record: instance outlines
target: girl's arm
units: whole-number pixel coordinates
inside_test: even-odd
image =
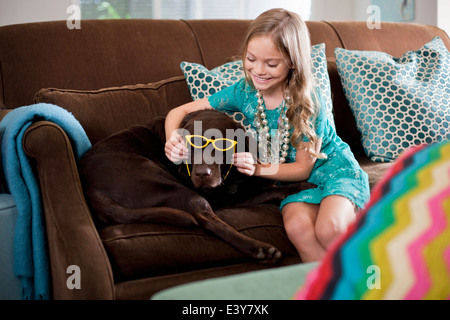
[[[183,142],[183,137],[178,133],[177,129],[179,129],[181,123],[184,117],[188,114],[195,111],[208,109],[212,109],[208,101],[208,98],[204,98],[185,104],[173,109],[167,114],[165,122],[165,128],[166,138],[165,151],[166,155],[171,161],[176,163],[186,158],[188,154],[188,152]]]
[[[292,182],[308,180],[317,159],[317,158],[311,155],[308,151],[310,147],[310,142],[302,142],[301,146],[297,149],[295,162],[291,163],[275,164],[267,164],[255,163],[251,153],[237,153],[234,157],[234,164],[241,173],[258,176],[274,180],[286,182]],[[316,153],[319,153],[321,146],[321,139],[317,145]]]

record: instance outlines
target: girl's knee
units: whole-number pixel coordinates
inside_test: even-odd
[[[303,243],[302,239],[307,239],[311,237],[315,236],[314,223],[314,219],[311,215],[295,206],[287,206],[282,210],[283,216],[283,221],[285,230],[288,237],[291,241],[299,243]]]
[[[315,225],[315,232],[318,240],[324,248],[329,248],[332,242],[334,241],[346,232],[347,228],[347,225],[335,219],[326,219],[321,221]]]
[[[346,198],[341,196],[330,196],[323,199],[321,204],[318,218],[315,227],[316,234],[319,241],[325,248],[328,248],[331,244],[334,241],[346,232],[349,225],[355,220],[356,216],[352,202]]]
[[[304,217],[301,216],[297,217],[293,217],[291,216],[287,218],[284,218],[284,227],[287,234],[289,238],[299,238],[306,235],[312,233],[310,232],[314,233],[314,225]]]

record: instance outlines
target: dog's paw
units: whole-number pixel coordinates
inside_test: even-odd
[[[259,247],[256,254],[255,258],[261,263],[268,264],[272,264],[277,262],[282,256],[282,255],[281,251],[276,248],[272,246],[268,246],[266,247]]]

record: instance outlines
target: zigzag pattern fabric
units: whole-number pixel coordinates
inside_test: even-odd
[[[295,294],[294,299],[336,299],[340,300],[357,299],[440,299],[450,299],[450,140],[441,143],[411,148],[400,157],[374,189],[370,201],[355,223],[350,227],[345,236],[338,240],[319,266],[308,275],[305,285]]]

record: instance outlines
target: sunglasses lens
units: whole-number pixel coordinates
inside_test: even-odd
[[[201,148],[205,147],[208,143],[208,140],[205,138],[201,136],[187,136],[188,141],[192,146],[197,148]]]
[[[217,139],[213,141],[213,144],[216,149],[220,151],[226,151],[232,148],[233,148],[236,143],[234,140],[226,139]]]

